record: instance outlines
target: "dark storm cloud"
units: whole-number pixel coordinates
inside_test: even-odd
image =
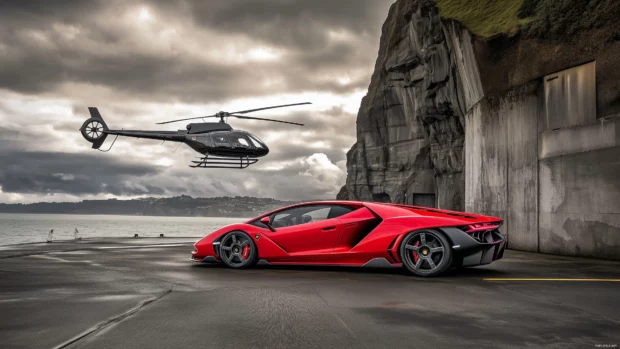
[[[0,2],[0,86],[24,93],[54,92],[63,83],[85,83],[111,88],[124,98],[194,101],[223,100],[230,97],[253,96],[285,92],[318,91],[344,93],[367,86],[367,74],[353,76],[348,84],[342,84],[337,80],[339,73],[346,74],[372,64],[376,55],[367,53],[377,45],[380,18],[384,16],[389,0],[343,1],[265,1],[245,0],[241,1],[159,1],[151,2],[113,1],[103,2],[81,1],[40,1]],[[214,33],[208,42],[197,42],[208,50],[224,50],[232,35],[238,35],[254,43],[259,43],[282,50],[282,60],[230,64],[224,54],[221,60],[206,60],[199,54],[184,50],[184,43],[200,39],[201,31]],[[132,40],[137,30],[122,23],[123,14],[142,5],[149,6],[155,18],[190,32],[191,36],[177,38],[170,45],[156,49],[139,47]],[[263,87],[262,82],[275,78],[280,83]],[[331,33],[341,33],[344,37],[334,42]],[[141,39],[156,42],[158,38],[155,32],[153,37]],[[198,27],[185,27],[191,22]]]
[[[195,22],[210,28],[216,28],[225,32],[251,33],[254,37],[278,46],[295,47],[301,50],[308,50],[313,51],[325,47],[328,43],[328,30],[346,30],[359,34],[377,35],[379,28],[376,27],[377,19],[385,16],[386,4],[390,1],[374,0],[307,0],[303,1],[287,0],[268,0],[264,1],[246,0],[217,0],[205,2],[196,1],[188,3]]]
[[[14,51],[2,60],[3,69],[0,73],[0,82],[6,87],[22,93],[42,93],[55,89],[59,83],[67,82],[92,83],[109,87],[121,94],[130,94],[136,98],[146,99],[155,96],[168,100],[177,100],[198,101],[205,100],[204,96],[209,96],[213,101],[238,94],[242,95],[256,93],[253,88],[244,87],[238,73],[244,73],[237,68],[213,65],[206,65],[186,60],[163,57],[157,57],[135,54],[119,57],[102,55],[98,52],[75,52],[74,47],[61,47],[53,49],[32,47],[30,51]],[[260,80],[260,75],[247,70],[245,76]],[[72,59],[76,54],[80,56],[79,60]],[[210,81],[219,82],[211,85]]]
[[[56,0],[52,1],[32,0],[19,0],[17,1],[5,0],[0,2],[0,6],[2,10],[0,13],[3,23],[12,22],[19,24],[27,23],[33,25],[36,23],[59,20],[64,21],[73,21],[85,13],[99,10],[103,1],[89,0]]]
[[[43,152],[17,152],[10,154],[0,152],[0,186],[5,193],[31,194],[44,195],[61,193],[79,196],[85,195],[108,194],[119,196],[154,195],[176,195],[187,194],[195,196],[243,195],[273,197],[294,200],[329,198],[333,197],[333,183],[327,179],[333,174],[320,172],[306,173],[309,168],[298,162],[276,170],[255,170],[251,172],[231,171],[168,171],[168,169],[154,166],[128,163],[113,158],[93,155]],[[260,184],[250,188],[244,188],[238,185],[250,180]]]
[[[43,194],[61,193],[77,195],[89,194],[140,195],[147,193],[156,194],[164,194],[164,190],[156,186],[148,185],[148,180],[143,179],[158,174],[158,167],[132,163],[114,158],[97,156],[93,153],[83,154],[24,150],[35,143],[40,144],[53,144],[58,141],[57,134],[51,133],[37,133],[30,129],[19,129],[0,127],[0,185],[4,193]],[[134,185],[142,182],[146,184]]]
[[[131,182],[139,178],[156,174],[154,167],[132,164],[107,158],[97,157],[92,155],[44,152],[33,152],[15,151],[10,153],[0,152],[0,163],[4,164],[0,170],[0,185],[4,192],[20,193],[25,194],[31,193],[42,194],[53,193],[80,194],[99,194],[104,193],[120,195],[165,194],[161,188],[146,185],[134,186]]]

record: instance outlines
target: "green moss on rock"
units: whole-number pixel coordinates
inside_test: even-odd
[[[493,36],[499,34],[516,34],[520,26],[528,22],[529,18],[519,18],[523,16],[522,9],[527,0],[437,0],[437,5],[442,17],[456,20],[463,24],[473,33],[480,36],[487,37]]]
[[[620,34],[618,15],[620,14],[620,0],[436,0],[440,13],[443,18],[456,20],[463,24],[473,33],[482,37],[490,37],[500,34],[514,35],[520,31],[530,37],[560,39],[573,36],[580,32],[604,27],[611,41],[615,41]]]

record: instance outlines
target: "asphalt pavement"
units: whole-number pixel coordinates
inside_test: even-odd
[[[339,348],[614,348],[620,345],[620,263],[510,251],[506,252],[504,259],[487,266],[451,271],[442,277],[420,278],[410,276],[400,269],[337,268],[262,266],[244,270],[232,270],[216,265],[197,264],[189,260],[193,239],[109,239],[17,245],[0,248],[0,348]]]

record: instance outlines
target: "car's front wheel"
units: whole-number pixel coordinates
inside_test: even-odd
[[[226,234],[222,239],[220,243],[220,257],[223,263],[229,267],[238,269],[247,268],[256,264],[258,257],[258,253],[256,245],[249,235],[241,231],[233,231]]]
[[[426,229],[412,232],[407,234],[401,243],[400,250],[400,254],[404,267],[410,272],[418,276],[434,276],[444,272],[450,267],[452,260],[452,250],[448,240],[440,233],[434,230]]]

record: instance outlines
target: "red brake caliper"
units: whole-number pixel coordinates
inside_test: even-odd
[[[418,254],[416,253],[418,252],[412,251],[413,259],[414,259],[414,263],[418,263],[417,262],[419,258]],[[413,245],[415,246],[419,246],[419,241],[415,241],[417,242]]]
[[[242,253],[243,258],[246,259],[247,259],[250,253],[250,247],[249,245],[245,245],[243,248]]]

